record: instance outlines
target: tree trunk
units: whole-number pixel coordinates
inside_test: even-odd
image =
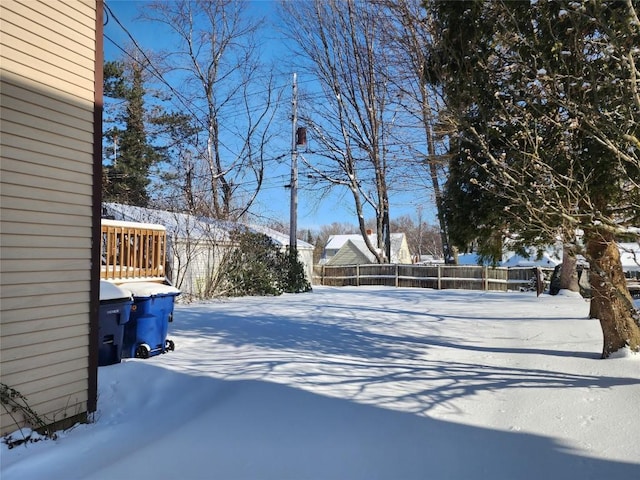
[[[592,232],[587,241],[587,257],[590,264],[590,278],[592,296],[590,311],[590,317],[599,319],[603,334],[604,345],[601,358],[607,358],[613,353],[627,346],[636,351],[640,350],[640,317],[634,307],[626,283],[622,269],[618,247],[613,239],[613,235],[607,232]]]
[[[443,196],[438,177],[438,171],[436,161],[436,151],[433,131],[432,126],[432,116],[427,104],[423,100],[423,121],[426,132],[428,152],[428,162],[432,185],[434,193],[437,216],[439,223],[444,260],[446,264],[450,264],[457,265],[457,253],[452,252],[448,233],[448,229],[444,215]],[[427,93],[426,85],[422,84],[422,88],[424,88],[423,98],[427,98]]]
[[[569,290],[575,292],[579,291],[578,275],[576,266],[577,262],[573,245],[565,244],[563,247],[563,251],[562,266],[560,276],[560,289]]]

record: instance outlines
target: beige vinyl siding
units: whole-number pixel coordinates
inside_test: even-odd
[[[15,285],[24,284],[30,281],[32,277],[31,273],[26,271],[3,273],[3,282],[5,286],[10,285]],[[90,278],[90,272],[79,270],[71,270],[64,273],[66,281],[88,281]],[[56,282],[59,278],[61,272],[50,270],[52,271],[46,271],[40,272],[40,281],[46,284]]]
[[[56,317],[51,318],[51,311],[47,306],[41,307],[30,305],[22,309],[18,309],[7,312],[6,319],[6,324],[3,325],[3,333],[10,335],[15,335],[26,331],[39,330],[45,330],[49,328],[57,328],[58,324],[66,324],[69,317],[74,317],[78,315],[84,315],[84,306],[80,304],[70,303],[56,307]],[[16,321],[20,318],[28,318],[31,320],[25,321]]]
[[[66,226],[86,226],[86,219],[71,216],[60,213],[52,212],[39,212],[30,208],[25,198],[14,198],[6,196],[2,196],[2,221],[9,223],[11,222],[22,223],[26,225],[32,224],[49,225],[50,227],[48,234],[52,236],[64,235],[63,231]],[[25,210],[20,211],[21,205],[24,205]],[[11,206],[11,200],[16,202]],[[67,182],[72,186],[75,185],[71,182]],[[4,173],[4,164],[3,166],[3,175]],[[90,211],[86,213],[89,215]]]
[[[49,165],[55,160],[57,166],[63,169],[74,170],[78,167],[87,168],[75,157],[69,157],[69,152],[73,150],[70,142],[63,142],[59,135],[44,131],[38,132],[41,136],[40,138],[43,143],[25,145],[24,130],[24,126],[14,123],[4,125],[4,133],[13,135],[6,139],[6,148],[14,153],[15,158],[35,164],[44,166]],[[84,148],[87,145],[80,143],[80,148]],[[63,112],[56,115],[59,118],[63,116]],[[82,150],[78,150],[78,154],[86,153]]]
[[[96,6],[94,1],[0,0],[0,105],[1,109],[0,220],[0,380],[26,396],[32,409],[52,423],[87,411],[89,367],[90,298],[93,198],[94,113],[96,40],[95,24]],[[16,429],[13,419],[1,411],[0,433],[4,434]]]
[[[64,327],[49,328],[45,330],[33,332],[24,332],[18,335],[13,335],[5,337],[4,335],[0,344],[2,348],[7,350],[14,349],[26,349],[33,345],[38,345],[42,343],[42,333],[46,332],[48,342],[51,348],[51,351],[55,351],[56,345],[63,341],[70,340],[77,336],[82,336],[86,334],[88,326],[82,322],[78,324]],[[19,378],[20,383],[24,383],[26,378]],[[34,373],[40,374],[40,372],[33,372],[33,369],[30,369],[32,377]],[[3,378],[8,378],[9,375],[3,375]],[[78,369],[78,364],[74,366]],[[36,374],[36,378],[40,378]]]
[[[36,370],[37,359],[40,355],[53,354],[57,361],[60,361],[61,353],[69,349],[80,348],[78,345],[84,346],[85,355],[87,355],[86,348],[79,340],[85,335],[83,329],[77,329],[77,336],[66,336],[58,340],[44,341],[43,339],[48,338],[49,330],[42,332],[41,342],[35,344],[23,345],[18,348],[12,348],[3,353],[3,362],[16,364],[8,368],[3,367],[3,382],[7,379],[11,377],[17,372],[22,372]],[[28,397],[35,391],[41,391],[43,387],[38,385],[27,390],[23,389],[25,381],[17,378],[17,383],[9,385],[20,391]],[[86,358],[83,356],[76,358],[76,369],[83,370],[86,378],[86,368],[82,364],[86,362]],[[48,412],[39,411],[33,403],[31,407],[43,414]],[[69,392],[70,395],[78,392]],[[26,364],[30,368],[25,368]]]
[[[0,41],[2,47],[4,68],[8,71],[78,97],[77,101],[93,100],[95,45],[94,21],[90,16],[77,16],[77,11],[60,2],[2,0],[3,34]]]

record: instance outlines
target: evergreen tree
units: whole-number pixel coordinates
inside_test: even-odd
[[[249,231],[244,229],[240,229],[231,233],[232,243],[236,246],[229,258],[223,265],[228,296],[259,295],[279,295],[283,293],[298,293],[310,291],[311,286],[304,273],[304,267],[298,258],[297,251],[282,252],[279,246],[275,244],[271,238],[266,235]]]
[[[257,199],[265,177],[266,161],[274,155],[270,144],[275,138],[275,132],[272,128],[281,95],[275,87],[275,78],[265,60],[268,56],[262,55],[259,36],[265,22],[249,2],[228,1],[159,0],[146,2],[140,12],[140,19],[168,29],[174,40],[170,52],[165,52],[153,58],[154,70],[176,75],[180,80],[180,88],[165,92],[186,121],[188,137],[181,138],[178,152],[172,152],[173,178],[171,187],[179,189],[169,195],[178,200],[174,206],[213,218],[235,220],[242,218]]]
[[[150,144],[145,127],[145,109],[144,98],[145,94],[142,64],[133,61],[128,67],[119,62],[106,62],[104,70],[104,88],[105,96],[124,101],[125,111],[113,118],[115,125],[104,133],[108,148],[113,146],[113,155],[111,163],[104,166],[103,198],[108,201],[113,201],[140,206],[148,206],[149,194],[147,188],[150,182],[150,170],[162,157],[159,149]]]
[[[475,241],[483,254],[496,258],[506,235],[519,246],[551,244],[558,237],[571,242],[577,230],[583,232],[592,287],[591,316],[600,320],[604,335],[603,358],[627,344],[637,351],[640,347],[640,326],[623,277],[615,238],[640,221],[640,76],[640,25],[637,8],[632,1],[553,2],[541,0],[535,3],[497,1],[433,2],[429,5],[436,21],[433,71],[446,96],[448,121],[452,130],[450,176],[446,189],[447,214],[452,238],[463,247]]]

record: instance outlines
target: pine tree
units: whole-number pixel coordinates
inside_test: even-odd
[[[223,268],[226,285],[226,291],[229,296],[237,296],[250,295],[254,296],[277,295],[284,293],[300,293],[310,291],[311,286],[305,275],[304,266],[300,261],[296,250],[283,252],[275,242],[265,234],[257,233],[242,228],[230,233],[235,247],[228,260],[224,263]]]
[[[113,146],[114,152],[111,164],[104,166],[103,198],[108,201],[113,201],[140,206],[148,206],[149,194],[147,190],[150,181],[149,177],[152,166],[161,159],[160,150],[150,144],[145,127],[145,109],[144,98],[145,94],[142,65],[133,61],[127,68],[121,62],[106,62],[104,70],[104,90],[106,96],[123,101],[126,106],[126,111],[115,118],[115,125],[104,133],[108,146]]]
[[[553,2],[541,0],[535,3],[494,1],[436,2],[430,4],[436,23],[433,69],[447,100],[447,116],[452,131],[450,177],[446,190],[448,218],[452,236],[459,244],[478,243],[482,252],[493,257],[499,252],[504,235],[510,235],[521,246],[550,244],[557,236],[569,241],[577,230],[583,232],[592,287],[591,316],[600,320],[604,336],[603,358],[626,345],[640,350],[640,326],[624,280],[615,238],[640,221],[640,75],[640,23],[634,2]]]

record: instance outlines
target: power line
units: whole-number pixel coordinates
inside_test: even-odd
[[[132,60],[137,63],[145,69],[149,68],[151,73],[159,80],[170,89],[172,93],[182,100],[183,98],[182,94],[175,89],[164,77],[162,73],[158,71],[138,42],[127,28],[122,23],[105,2],[105,7],[109,14],[132,42],[135,47],[143,56],[147,63],[145,65],[135,57],[131,55],[128,51],[107,35],[104,35],[109,41]],[[248,94],[250,96],[264,95],[275,90],[281,90],[287,88],[288,84],[283,82],[282,84],[276,85],[270,90],[267,89],[255,91]],[[308,79],[298,83],[315,83],[315,79]],[[323,98],[322,94],[317,94],[317,98]],[[273,74],[276,76],[282,75],[283,77],[288,74]]]
[[[165,79],[162,73],[158,70],[134,37],[131,33],[122,23],[105,2],[105,9],[118,25],[126,34],[137,50],[143,56],[146,63],[139,62],[139,59],[133,56],[125,49],[107,35],[104,36],[133,61],[149,72],[164,85],[165,85],[174,96],[189,113],[194,121],[200,124],[201,129],[205,130],[209,130],[209,125],[199,118],[201,117],[191,108],[198,105],[190,102]],[[236,152],[221,141],[220,145],[232,154]],[[259,107],[254,107],[256,108],[245,113],[249,114],[264,110]],[[234,136],[234,132],[222,122],[221,127],[225,129]],[[203,117],[208,117],[208,113],[202,109],[199,109]],[[231,119],[235,117],[226,115],[224,119]],[[240,112],[236,117],[243,115]]]
[[[150,72],[156,78],[170,90],[180,101],[183,106],[197,119],[196,113],[188,106],[190,105],[181,93],[176,90],[164,77],[162,73],[155,67],[133,35],[122,23],[105,2],[105,8],[109,14],[132,42],[135,47],[145,59],[147,63],[144,63],[134,56],[109,36],[104,34],[105,38],[134,62]],[[271,90],[265,89],[252,92],[246,95],[250,97],[261,95],[265,95],[273,91],[283,90],[289,86],[288,83],[282,83],[273,86]],[[303,98],[312,100],[327,98],[323,92],[312,94],[305,94]],[[317,83],[317,79],[311,78],[297,82],[304,84],[313,84]],[[244,113],[238,113],[234,115],[225,115],[226,120],[242,116]],[[260,107],[255,107],[246,113],[254,113],[260,110]],[[273,74],[277,76],[282,75],[283,77],[288,74]],[[202,114],[207,114],[203,110]],[[202,128],[207,128],[204,124]]]
[[[121,22],[105,2],[105,9],[131,41],[136,49],[144,59],[145,63],[141,62],[138,57],[134,56],[105,33],[105,38],[115,46],[134,62],[150,73],[173,94],[175,98],[201,127],[206,130],[208,126],[201,118],[199,112],[206,117],[208,113],[196,103],[188,101],[185,96],[172,85],[156,67],[131,33]],[[285,187],[284,182],[284,174],[271,178],[260,187],[265,190]],[[225,115],[224,120],[230,120],[263,110],[263,107],[256,106],[248,108],[243,112]],[[414,148],[418,146],[423,147],[423,141],[414,142],[397,142],[385,144],[385,148],[401,147]],[[263,95],[286,88],[286,84],[274,85],[273,90],[257,90],[246,94],[245,98]],[[399,160],[409,166],[414,165],[424,165],[424,161],[420,159],[415,161],[413,156],[407,156],[407,159]],[[258,180],[247,180],[233,183],[234,188],[241,188],[251,185],[257,185]],[[306,100],[326,99],[326,95],[321,92],[304,95]],[[365,174],[370,173],[375,167],[367,164],[359,167],[359,171]],[[307,190],[311,188],[316,182],[308,182],[300,188]],[[299,83],[307,84],[316,83],[318,79],[308,79]],[[233,150],[222,141],[221,146],[235,155]],[[207,179],[207,175],[203,174],[196,177],[195,181]],[[321,155],[329,153],[329,150],[323,151],[319,150],[313,153]],[[233,134],[232,130],[222,122],[221,127]],[[275,157],[270,159],[264,159],[265,162],[277,161],[280,157]],[[276,106],[284,100],[277,98],[273,101]],[[212,193],[208,190],[199,193],[204,195]],[[278,183],[282,180],[282,185],[277,185],[273,182]],[[370,180],[365,177],[362,182]],[[402,174],[394,178],[402,178]],[[307,180],[311,180],[310,176]]]
[[[127,35],[131,40],[136,48],[146,60],[146,65],[141,62],[107,35],[104,36],[133,61],[141,66],[148,71],[171,91],[181,104],[191,115],[196,122],[200,123],[202,129],[207,129],[208,125],[204,122],[200,120],[200,116],[191,107],[198,104],[187,101],[182,94],[175,89],[164,77],[153,64],[129,30],[121,22],[105,2],[106,9],[111,16],[118,25]],[[241,117],[246,114],[251,114],[263,109],[263,107],[253,107],[245,112],[241,112],[234,114],[226,114],[223,119],[228,120]],[[416,145],[422,146],[423,141],[416,141],[415,143],[403,142],[396,142],[384,144],[386,148],[393,147],[411,147],[416,148]],[[318,93],[305,96],[305,99],[311,100],[327,98],[323,93]],[[233,135],[236,135],[223,121],[220,126]],[[249,95],[263,95],[269,92],[267,89],[262,91],[250,93]],[[225,144],[225,141],[220,144],[231,153],[235,151]],[[283,90],[287,85],[283,84],[282,85],[274,86],[274,90]],[[307,83],[316,82],[316,79],[309,79],[300,83]],[[199,108],[201,113],[206,116],[207,112]]]

